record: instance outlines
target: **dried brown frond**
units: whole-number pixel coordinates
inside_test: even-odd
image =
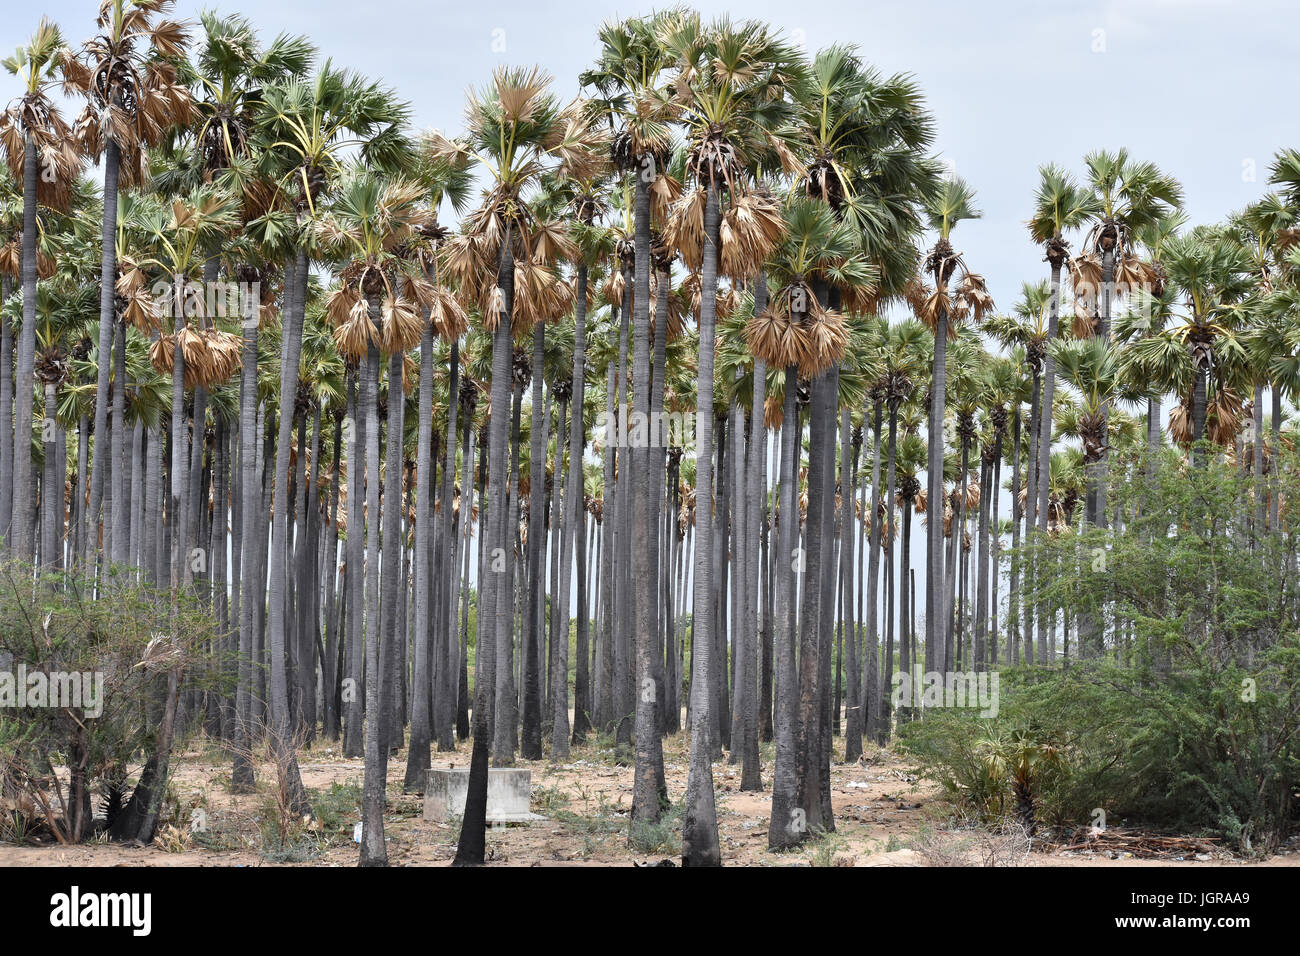
[[[720,249],[719,267],[721,274],[739,280],[751,277],[757,273],[785,233],[785,220],[776,198],[766,193],[752,192],[734,198],[723,213],[720,226]]]
[[[663,228],[665,242],[677,251],[689,271],[695,273],[700,271],[705,240],[704,215],[707,202],[707,193],[701,188],[697,187],[685,193],[673,208]]]

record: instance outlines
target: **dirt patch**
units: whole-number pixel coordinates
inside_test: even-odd
[[[1264,861],[1242,862],[1223,852],[1182,859],[1143,859],[1102,850],[1018,852],[1019,847],[987,847],[974,842],[985,837],[951,833],[952,810],[933,783],[912,776],[905,761],[890,751],[871,749],[860,763],[831,765],[831,782],[836,831],[790,852],[773,853],[766,850],[772,762],[771,745],[763,745],[764,792],[740,792],[740,768],[723,759],[713,766],[721,849],[724,865],[773,866],[925,866],[976,861],[981,852],[992,852],[1001,866],[1009,854],[1019,865],[1116,866],[1300,866],[1295,848]],[[321,820],[294,833],[291,847],[279,846],[274,813],[274,771],[271,763],[259,763],[257,793],[236,796],[230,792],[230,762],[218,747],[193,746],[175,759],[170,826],[154,845],[142,848],[95,842],[73,847],[0,845],[0,865],[41,866],[355,866],[358,851],[352,837],[363,776],[362,759],[345,758],[338,743],[320,742],[299,756],[302,775]],[[684,734],[664,741],[665,774],[672,806],[660,827],[635,830],[630,844],[628,816],[632,799],[633,768],[616,764],[614,752],[592,744],[574,748],[570,762],[518,761],[532,771],[532,810],[546,819],[489,830],[487,840],[490,862],[508,865],[627,865],[680,857],[680,815],[688,768]],[[434,823],[422,820],[422,795],[401,793],[406,756],[402,750],[389,759],[386,834],[389,863],[395,866],[447,865],[455,854],[460,822]],[[455,753],[434,754],[434,767],[469,766],[469,743],[462,743]],[[196,833],[191,826],[197,818],[205,826]]]

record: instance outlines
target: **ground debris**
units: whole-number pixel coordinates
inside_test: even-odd
[[[1082,833],[1072,834],[1068,843],[1042,843],[1042,848],[1052,851],[1067,852],[1088,850],[1117,855],[1128,854],[1140,858],[1178,858],[1192,856],[1198,859],[1206,859],[1220,849],[1217,845],[1218,837],[1163,836],[1137,830],[1105,829],[1092,828]]]

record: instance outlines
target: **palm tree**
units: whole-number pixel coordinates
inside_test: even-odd
[[[599,105],[619,127],[611,143],[611,154],[617,171],[634,177],[633,237],[634,281],[632,292],[634,344],[632,366],[633,414],[648,422],[651,402],[651,363],[650,308],[652,191],[662,196],[670,190],[665,180],[671,143],[668,122],[672,119],[674,102],[660,79],[673,62],[657,36],[658,22],[673,14],[661,14],[654,17],[604,24],[600,31],[601,51],[596,68],[582,75],[583,86],[594,86],[604,99]],[[635,684],[637,688],[633,732],[635,741],[633,815],[642,822],[655,822],[660,815],[659,780],[663,777],[658,695],[644,690],[654,684],[658,623],[658,568],[651,565],[650,547],[632,547],[635,635]],[[656,540],[651,528],[651,453],[649,447],[631,449],[632,489],[632,537],[644,543]]]
[[[1071,264],[1075,285],[1089,291],[1083,299],[1097,308],[1097,319],[1092,334],[1108,339],[1116,291],[1147,287],[1159,278],[1136,255],[1133,239],[1135,232],[1182,208],[1182,190],[1178,182],[1151,163],[1134,161],[1123,148],[1113,154],[1102,149],[1086,156],[1087,182],[1092,195],[1087,215],[1094,223],[1085,242],[1085,252]],[[1093,467],[1085,507],[1085,518],[1095,525],[1106,525],[1106,479],[1107,459],[1104,451]]]
[[[1055,398],[1056,372],[1051,347],[1058,337],[1062,267],[1069,259],[1069,246],[1064,234],[1080,227],[1101,212],[1100,202],[1090,190],[1080,185],[1072,174],[1052,163],[1039,168],[1039,181],[1034,198],[1034,212],[1028,223],[1031,240],[1043,246],[1050,269],[1050,279],[1045,340],[1035,343],[1030,355],[1031,365],[1039,372],[1038,363],[1042,364],[1042,408],[1052,409]],[[1036,439],[1032,440],[1028,495],[1035,504],[1040,530],[1046,530],[1046,490],[1036,477],[1046,473],[1051,441],[1051,414],[1039,418]],[[1082,282],[1076,278],[1075,289],[1087,309],[1095,303],[1095,294],[1090,296]]]
[[[264,104],[264,90],[270,86],[305,77],[314,57],[314,48],[306,38],[281,34],[263,48],[250,20],[236,13],[222,16],[206,10],[199,15],[204,33],[190,60],[183,64],[181,76],[195,88],[195,120],[191,131],[199,150],[202,173],[212,177],[254,156],[256,131]],[[254,208],[265,203],[270,194],[260,185],[246,191],[245,201]]]
[[[1253,469],[1259,489],[1254,523],[1258,533],[1265,528],[1267,504],[1263,486],[1265,455],[1263,451],[1264,413],[1263,391],[1268,386],[1277,396],[1282,386],[1274,366],[1275,358],[1287,355],[1286,333],[1275,320],[1287,310],[1276,308],[1274,270],[1286,279],[1286,262],[1279,252],[1280,247],[1291,245],[1298,211],[1288,205],[1281,194],[1271,193],[1228,218],[1228,235],[1239,244],[1250,259],[1256,285],[1255,296],[1259,305],[1242,337],[1249,351],[1253,418],[1249,425],[1250,465]]]
[[[8,304],[15,280],[21,283],[21,257],[23,209],[23,197],[7,164],[0,166],[0,227],[4,244],[0,249],[0,309]],[[0,324],[0,485],[12,488],[14,471],[13,416],[14,383],[13,376],[13,323],[6,318]],[[11,530],[13,500],[11,495],[0,493],[0,534],[7,543]],[[38,271],[41,259],[38,251]]]
[[[1270,432],[1267,455],[1275,461],[1282,446],[1281,436],[1283,395],[1294,403],[1300,392],[1300,336],[1296,336],[1297,318],[1300,314],[1300,293],[1288,282],[1266,294],[1262,299],[1255,323],[1242,337],[1247,348],[1252,368],[1266,381],[1271,393]],[[1277,490],[1279,468],[1274,466],[1269,469],[1270,476],[1267,513],[1261,523],[1271,530],[1277,530],[1280,507],[1279,494]],[[1262,402],[1257,400],[1255,436],[1255,465],[1257,475],[1262,473],[1266,457],[1263,441]]]
[[[1161,261],[1166,243],[1182,228],[1187,219],[1182,212],[1174,212],[1146,224],[1134,234],[1146,252],[1150,270],[1150,283],[1143,288],[1131,291],[1128,297],[1131,307],[1127,314],[1115,317],[1115,334],[1119,341],[1126,342],[1161,331],[1168,321],[1177,291],[1175,287],[1166,281],[1167,276]],[[1154,471],[1155,463],[1154,457],[1161,444],[1161,427],[1160,420],[1161,392],[1153,390],[1147,395],[1147,453],[1149,457],[1149,470]],[[1130,385],[1137,385],[1138,381],[1130,381]]]
[[[1099,336],[1080,340],[1054,343],[1052,350],[1061,377],[1078,391],[1079,400],[1077,429],[1082,448],[1082,465],[1086,474],[1094,464],[1104,456],[1109,446],[1105,410],[1120,386],[1122,379],[1119,351],[1108,341]],[[1081,610],[1079,625],[1079,657],[1101,655],[1103,637],[1092,614]]]
[[[284,323],[281,338],[280,375],[281,402],[272,489],[273,526],[268,605],[270,636],[272,729],[283,786],[297,808],[307,809],[289,734],[287,651],[287,571],[290,542],[287,498],[290,482],[290,456],[294,417],[284,399],[297,394],[309,265],[309,247],[322,231],[314,228],[319,203],[343,172],[342,157],[349,148],[359,147],[362,160],[383,167],[398,166],[405,152],[399,129],[408,111],[389,91],[354,74],[336,70],[327,62],[311,80],[290,79],[265,89],[257,127],[255,155],[262,172],[272,180],[297,217],[290,282],[286,281]],[[343,207],[343,215],[352,217],[337,231],[343,233],[377,213],[364,202],[378,203],[382,187],[368,181],[352,199],[363,204],[357,208]],[[382,859],[382,832],[368,848],[372,859]],[[326,229],[325,239],[344,247],[348,242]],[[377,568],[368,570],[368,582],[377,593]],[[378,388],[378,368],[373,366],[367,385]],[[377,500],[369,513],[376,526],[379,512]],[[368,706],[384,701],[384,696],[367,697]],[[377,489],[377,460],[372,469]],[[373,445],[377,454],[377,433]]]
[[[1284,287],[1276,292],[1267,310],[1277,316],[1295,316],[1300,297],[1297,293],[1296,277],[1300,271],[1295,244],[1300,235],[1294,222],[1286,231],[1280,232],[1277,247],[1280,273],[1286,281]],[[1280,185],[1282,198],[1291,214],[1300,220],[1300,151],[1293,149],[1280,150],[1270,165],[1270,183]],[[1280,447],[1280,436],[1282,413],[1282,380],[1287,381],[1293,402],[1296,393],[1294,385],[1298,371],[1294,342],[1291,347],[1276,359],[1275,372],[1279,380],[1271,390],[1271,423],[1274,455]],[[1275,492],[1270,495],[1269,528],[1278,528],[1280,495]],[[1271,480],[1275,488],[1280,481],[1279,469],[1274,469]]]
[[[498,718],[493,750],[500,761],[513,758],[514,728],[508,720],[508,668],[500,667],[512,643],[513,619],[508,556],[514,547],[507,519],[507,435],[512,373],[512,328],[516,296],[516,259],[528,262],[540,252],[540,261],[549,261],[563,232],[538,226],[522,196],[550,165],[557,165],[574,178],[582,179],[594,160],[588,119],[579,105],[562,109],[550,91],[550,77],[536,69],[497,69],[489,86],[471,94],[467,110],[468,134],[462,143],[437,137],[438,148],[448,157],[470,154],[489,178],[490,188],[453,251],[450,268],[463,290],[474,295],[492,339],[491,406],[488,434],[489,488],[487,502],[490,525],[484,541],[491,580],[481,589],[480,620],[487,622],[480,632],[469,793],[456,862],[463,866],[483,863],[489,735],[492,731],[490,694],[495,693]]]
[[[405,781],[406,789],[419,790],[430,763],[431,728],[437,727],[440,749],[451,749],[452,715],[444,708],[440,714],[431,714],[428,689],[434,672],[442,682],[432,699],[443,705],[454,698],[454,689],[445,680],[452,667],[443,646],[450,638],[448,610],[433,611],[430,605],[435,569],[440,567],[438,590],[447,609],[455,572],[454,554],[444,562],[434,542],[451,538],[452,506],[452,479],[456,462],[460,359],[459,344],[469,319],[452,291],[439,283],[438,249],[447,232],[434,222],[424,226],[418,240],[408,244],[408,251],[434,290],[434,299],[422,307],[424,322],[420,344],[420,382],[416,469],[422,485],[416,499],[414,554],[414,620],[417,626],[412,673],[411,733]],[[433,350],[434,335],[451,343],[445,440],[445,461],[439,498],[441,502],[441,535],[433,526],[435,518],[432,506]],[[417,175],[435,215],[445,196],[457,212],[463,207],[469,183],[465,164],[435,157],[426,138]],[[430,660],[433,653],[441,653],[441,659]]]
[[[1132,345],[1132,360],[1145,375],[1180,395],[1183,405],[1171,412],[1171,426],[1180,442],[1194,446],[1207,436],[1207,419],[1214,417],[1216,442],[1235,434],[1240,405],[1241,373],[1245,371],[1247,355],[1237,333],[1243,329],[1254,304],[1247,299],[1254,287],[1249,259],[1240,245],[1224,234],[1201,228],[1167,241],[1161,261],[1169,281],[1183,297],[1182,315],[1174,314],[1175,326]],[[1193,458],[1198,464],[1205,461],[1202,449],[1194,447]]]
[[[66,86],[85,97],[88,103],[73,127],[79,150],[96,162],[103,156],[104,175],[98,384],[93,433],[100,448],[93,458],[83,558],[87,563],[96,543],[108,461],[108,393],[114,334],[114,291],[119,190],[143,184],[148,179],[147,149],[159,145],[171,127],[187,125],[193,117],[193,99],[178,76],[177,62],[184,56],[188,37],[182,23],[164,17],[173,4],[168,0],[141,3],[130,0],[105,0],[96,22],[99,33],[84,43],[77,54],[64,50],[60,59]],[[107,515],[103,526],[111,533],[113,515]]]
[[[586,410],[587,317],[591,271],[613,252],[613,234],[598,223],[604,208],[599,175],[593,172],[584,180],[569,178],[562,187],[569,193],[568,207],[572,217],[570,232],[578,253],[575,260],[574,327],[571,381],[572,414],[568,439],[570,465],[563,500],[565,512],[560,561],[557,631],[561,637],[556,646],[550,697],[552,705],[552,760],[567,759],[570,746],[567,685],[570,583],[575,553],[580,569],[585,559],[585,488],[583,467],[586,427],[584,417]],[[579,598],[576,630],[573,743],[581,742],[590,728],[590,710],[592,703],[588,695],[588,617],[584,604],[585,584],[580,575],[577,591]],[[560,454],[557,440],[557,461]]]
[[[904,405],[911,400],[918,381],[922,379],[929,356],[928,335],[924,326],[916,321],[905,321],[889,326],[881,351],[884,397],[888,418],[888,434],[886,452],[886,497],[885,512],[890,525],[898,512],[899,417]],[[908,634],[908,591],[907,571],[909,566],[910,542],[904,535],[900,575],[889,574],[890,590],[885,606],[896,608],[898,623],[895,629],[892,616],[886,623],[885,659],[887,664],[882,676],[883,682],[877,696],[881,711],[879,720],[886,736],[890,723],[887,695],[882,691],[891,685],[889,669],[892,665],[895,633],[900,643],[900,671],[910,676],[912,666],[917,663],[910,660],[906,639]],[[884,556],[888,567],[893,568],[893,545],[897,535],[891,532],[886,536]],[[905,498],[903,508],[910,507]]]
[[[190,509],[186,500],[189,489],[189,457],[184,396],[185,387],[209,386],[222,381],[233,371],[238,352],[229,334],[205,327],[204,299],[193,295],[188,285],[200,275],[205,257],[204,250],[237,222],[232,197],[216,187],[203,186],[167,206],[155,201],[140,206],[135,226],[147,244],[148,255],[139,265],[158,270],[167,286],[167,295],[157,303],[172,319],[172,331],[156,339],[150,353],[156,369],[172,376],[172,434],[171,493],[168,523],[171,536],[171,587],[174,593],[191,583],[193,571],[189,558],[193,531],[189,523]],[[202,419],[195,421],[195,442],[202,441]],[[190,328],[190,317],[199,319],[199,328]]]
[[[63,449],[66,434],[59,408],[61,390],[69,375],[69,341],[77,330],[83,308],[93,303],[93,286],[83,284],[80,277],[68,269],[65,259],[65,267],[58,277],[38,284],[36,310],[41,327],[37,334],[38,352],[34,367],[35,380],[43,399],[41,436],[43,457],[40,506],[40,563],[48,569],[56,571],[62,569],[64,554],[64,505],[63,494],[66,459]]]
[[[705,497],[697,513],[692,651],[691,758],[683,833],[684,865],[718,865],[720,861],[710,759],[716,741],[709,739],[712,707],[705,689],[711,686],[714,638],[710,615],[697,613],[713,602],[714,520],[707,496],[714,483],[712,458],[714,442],[713,375],[723,196],[730,196],[734,208],[747,193],[746,169],[750,160],[773,150],[774,136],[788,114],[788,102],[782,95],[796,76],[796,50],[771,35],[767,27],[754,21],[735,24],[724,18],[704,28],[698,14],[682,12],[666,19],[658,32],[677,68],[676,86],[687,136],[687,172],[695,188],[683,197],[673,234],[687,267],[700,273],[699,360],[696,417],[697,486]],[[736,250],[731,275],[754,276],[777,234],[760,226],[750,231],[749,244]]]
[[[784,369],[779,523],[777,552],[783,556],[794,553],[796,534],[796,459],[800,427],[795,383],[802,377],[816,382],[841,359],[850,339],[841,313],[824,307],[813,287],[831,281],[849,290],[870,290],[876,275],[861,254],[853,226],[838,220],[828,205],[798,197],[787,206],[785,237],[769,262],[768,273],[778,291],[769,298],[768,307],[745,327],[750,353],[773,368]],[[769,847],[782,848],[801,842],[823,813],[812,754],[820,754],[819,640],[820,586],[804,585],[804,603],[798,621],[799,670],[796,675],[796,580],[783,559],[775,585],[774,618],[776,691],[776,767],[773,778],[773,807],[769,827]],[[835,417],[838,404],[833,382],[816,385],[815,397],[824,403],[811,411],[816,428],[811,438],[806,560],[796,561],[807,582],[822,581],[822,509],[827,444],[833,451],[834,433],[826,435],[826,416]]]
[[[840,219],[854,227],[865,259],[876,268],[877,281],[870,300],[846,303],[863,314],[902,294],[915,274],[915,237],[921,230],[920,214],[924,199],[933,193],[938,183],[935,164],[923,155],[933,141],[933,125],[914,80],[902,74],[884,78],[861,61],[853,47],[836,45],[817,53],[796,93],[803,115],[799,130],[803,189],[810,198],[827,204]],[[833,288],[828,293],[843,299],[849,289]]]
[[[325,216],[317,223],[316,234],[323,250],[343,260],[339,285],[328,300],[327,311],[340,350],[352,359],[367,361],[363,371],[367,481],[368,556],[366,674],[366,769],[360,866],[387,865],[382,818],[387,754],[382,725],[394,701],[380,688],[381,662],[394,631],[380,636],[378,600],[386,598],[385,618],[391,628],[395,626],[398,522],[401,513],[400,482],[402,451],[402,355],[424,335],[418,303],[433,300],[435,292],[422,270],[397,251],[432,220],[421,185],[397,179],[390,180],[361,165],[344,173]],[[385,544],[383,571],[390,584],[382,596],[378,590],[379,462],[379,358],[381,350],[389,354],[387,490],[383,517]],[[398,650],[390,644],[386,654],[393,657]]]
[[[1043,373],[1049,359],[1049,345],[1053,342],[1050,309],[1053,293],[1047,281],[1036,283],[1022,283],[1021,296],[1014,310],[1015,316],[989,316],[982,324],[983,331],[1005,348],[1019,351],[1030,372],[1030,413],[1028,434],[1027,479],[1024,487],[1026,504],[1023,510],[1027,535],[1035,525],[1035,514],[1039,505],[1037,477],[1039,475],[1042,409],[1047,407],[1043,399]],[[1034,646],[1032,639],[1032,604],[1026,603],[1025,608],[1026,659],[1033,664]],[[1014,564],[1011,577],[1013,590],[1020,586]],[[1014,507],[1020,507],[1020,487],[1013,491]],[[1018,479],[1018,454],[1016,454],[1013,480]],[[1013,451],[1019,452],[1018,439],[1013,444]]]
[[[7,520],[0,531],[21,558],[34,555],[36,502],[30,436],[33,418],[33,380],[36,352],[36,306],[38,270],[38,205],[66,210],[80,162],[69,128],[48,93],[63,57],[63,42],[57,26],[44,17],[30,40],[2,63],[23,85],[23,94],[9,105],[0,119],[0,138],[13,179],[22,184],[22,217],[20,271],[23,311],[16,367],[17,397],[15,436],[12,446],[12,514],[17,524],[10,530]]]
[[[927,473],[927,499],[932,508],[942,508],[943,488],[944,426],[946,399],[946,358],[949,340],[956,338],[957,325],[969,312],[977,323],[992,304],[981,276],[968,271],[960,254],[951,247],[951,231],[963,220],[979,218],[982,214],[974,205],[974,191],[963,179],[953,176],[945,180],[936,194],[926,200],[928,225],[938,233],[936,242],[924,262],[924,272],[934,281],[933,289],[918,288],[912,297],[915,311],[934,336],[928,432],[930,446]],[[926,660],[934,663],[934,670],[947,671],[951,666],[944,649],[948,620],[942,591],[945,578],[942,521],[932,520],[927,525]],[[954,275],[959,276],[955,296],[949,287]]]

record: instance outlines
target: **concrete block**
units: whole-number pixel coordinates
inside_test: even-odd
[[[488,774],[486,821],[490,824],[525,822],[542,818],[530,812],[530,770],[523,768],[490,768]],[[469,770],[459,768],[451,769],[431,768],[427,773],[423,817],[427,821],[444,822],[453,816],[463,815],[468,794]]]

